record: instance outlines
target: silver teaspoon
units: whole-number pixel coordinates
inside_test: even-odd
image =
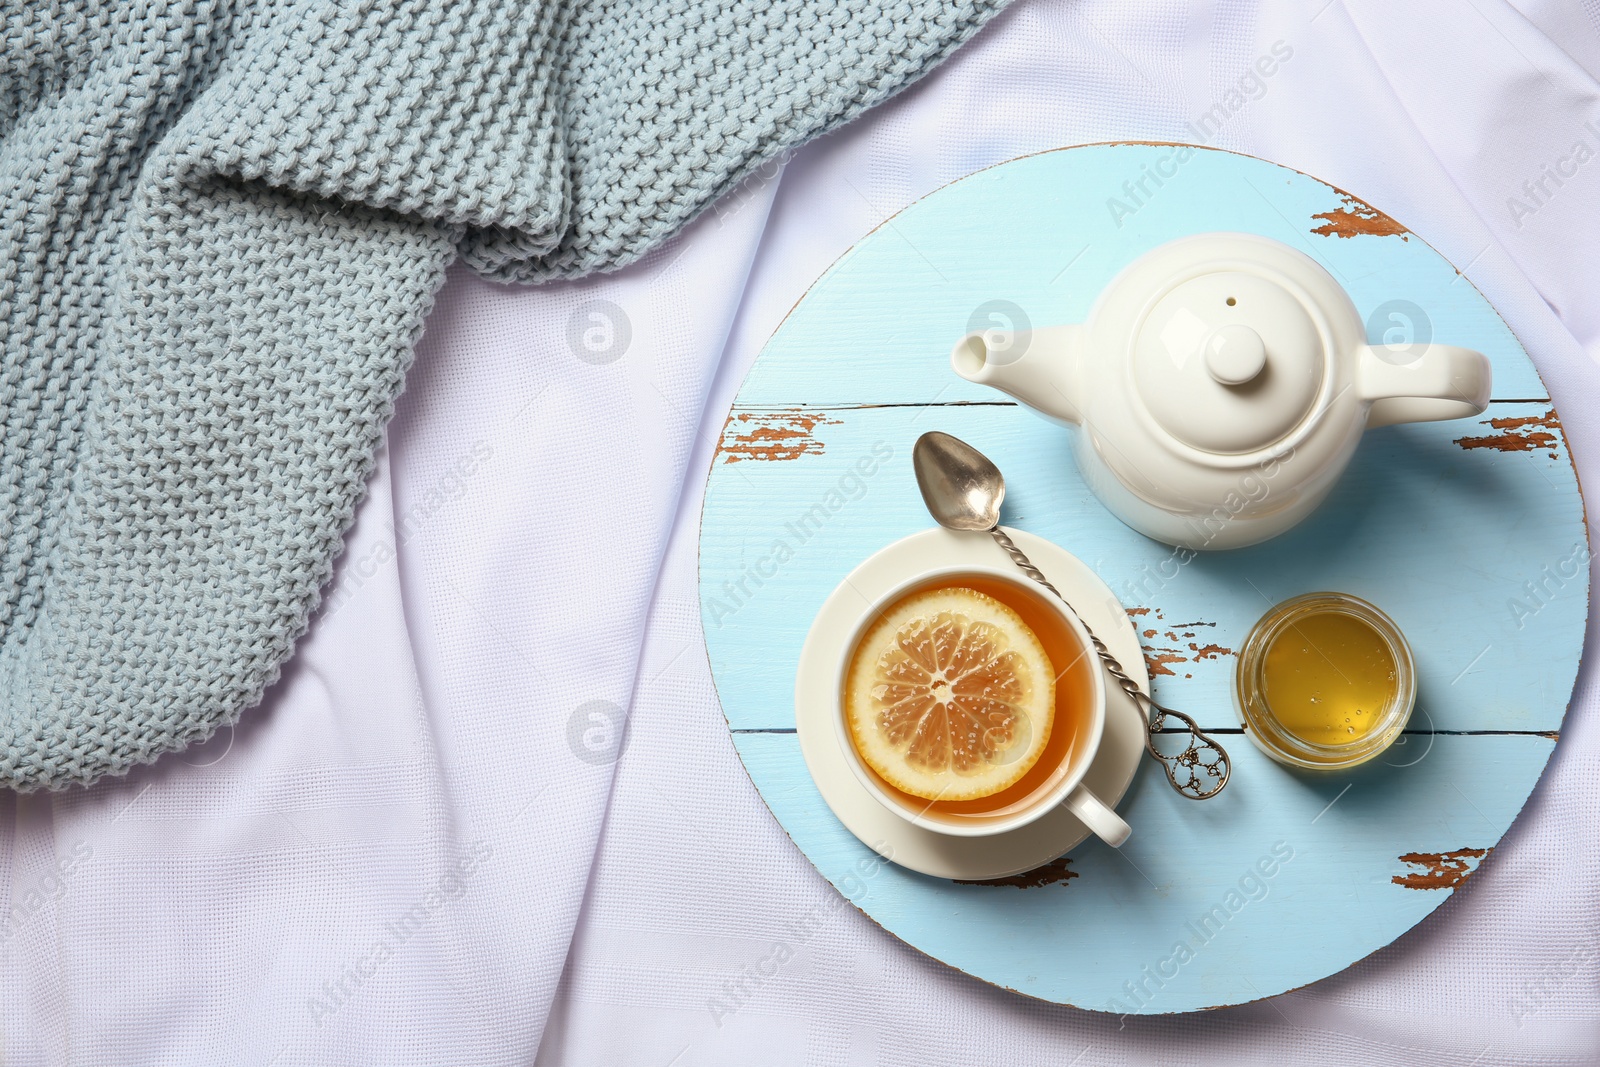
[[[975,448],[949,434],[933,431],[922,434],[914,446],[913,461],[917,481],[927,508],[939,524],[954,531],[989,533],[1025,574],[1067,604],[1064,597],[1016,545],[998,523],[1005,490],[1004,478],[995,464]],[[1217,795],[1228,782],[1232,767],[1225,750],[1187,715],[1158,704],[1131,679],[1100,638],[1084,623],[1096,652],[1118,685],[1142,708],[1147,720],[1146,749],[1162,766],[1175,791],[1192,799],[1206,799]],[[1158,751],[1153,738],[1167,728],[1170,720],[1180,721],[1188,735],[1184,749],[1173,756]]]

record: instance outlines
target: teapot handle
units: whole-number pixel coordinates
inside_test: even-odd
[[[1360,349],[1356,383],[1360,396],[1371,404],[1367,426],[1372,427],[1403,423],[1447,420],[1479,415],[1488,407],[1493,375],[1488,358],[1480,351],[1443,344],[1365,345]]]

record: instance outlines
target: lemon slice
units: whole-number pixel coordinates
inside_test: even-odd
[[[931,800],[970,800],[991,796],[1018,782],[1039,759],[1051,731],[1055,701],[1055,672],[1041,641],[1012,608],[968,587],[949,587],[918,593],[898,602],[864,634],[857,648],[845,685],[846,716],[858,754],[881,778],[905,793]]]

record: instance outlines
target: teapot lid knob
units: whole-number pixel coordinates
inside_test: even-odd
[[[1279,274],[1263,268],[1207,270],[1174,283],[1150,305],[1133,329],[1131,358],[1132,384],[1155,423],[1174,439],[1198,450],[1222,454],[1246,454],[1268,447],[1293,431],[1314,408],[1327,365],[1323,335],[1299,294],[1284,285]]]
[[[1248,325],[1234,323],[1225,325],[1213,331],[1204,343],[1204,357],[1206,370],[1213,380],[1224,385],[1235,386],[1243,385],[1255,379],[1265,367],[1267,361],[1265,345],[1260,335]]]

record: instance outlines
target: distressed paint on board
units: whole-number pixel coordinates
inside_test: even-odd
[[[1399,857],[1401,862],[1416,869],[1396,876],[1391,879],[1395,884],[1418,890],[1455,889],[1475,870],[1479,862],[1491,852],[1493,848],[1461,848],[1449,852],[1427,853],[1408,853]]]
[[[1494,434],[1456,438],[1455,443],[1465,449],[1490,448],[1505,452],[1524,452],[1538,450],[1549,450],[1550,457],[1555,459],[1561,431],[1556,411],[1552,408],[1540,414],[1511,417],[1490,417],[1481,423],[1499,432]]]
[[[1051,885],[1063,885],[1080,875],[1071,868],[1071,860],[1063,856],[1029,871],[1003,878],[980,880],[958,880],[956,884],[1026,889],[1033,889]]]
[[[1160,675],[1176,676],[1183,664],[1220,659],[1235,654],[1234,650],[1212,642],[1207,643],[1206,628],[1215,631],[1216,622],[1190,621],[1155,627],[1146,627],[1139,630],[1148,672],[1153,678]],[[1163,612],[1157,607],[1154,618],[1164,622]],[[1147,613],[1152,609],[1140,609],[1141,613]],[[1185,677],[1192,677],[1191,673],[1185,672]]]
[[[817,427],[837,422],[818,414],[794,411],[766,412],[735,411],[727,419],[716,452],[722,462],[794,460],[806,455],[816,455],[824,452],[824,443],[816,434]]]
[[[1408,231],[1393,219],[1353,196],[1341,193],[1343,203],[1340,208],[1314,214],[1312,218],[1323,220],[1323,224],[1312,228],[1310,232],[1317,235],[1350,238],[1360,235],[1373,236],[1401,236],[1403,240],[1409,240]]]
[[[1421,685],[1411,729],[1382,757],[1355,772],[1309,776],[1272,764],[1238,733],[1228,733],[1236,774],[1225,794],[1200,804],[1173,795],[1160,774],[1144,767],[1120,807],[1135,833],[1120,853],[1091,840],[1036,873],[986,886],[943,882],[885,864],[854,902],[886,930],[953,967],[1030,996],[1112,1012],[1161,1013],[1240,1003],[1305,985],[1364,957],[1415,924],[1458,887],[1519,812],[1556,742],[1577,667],[1587,612],[1587,582],[1560,569],[1588,549],[1576,480],[1544,386],[1504,322],[1451,265],[1380,212],[1306,175],[1226,152],[1198,151],[1135,212],[1113,227],[1104,199],[1169,147],[1127,144],[1044,153],[978,173],[919,201],[846,253],[791,312],[748,375],[734,409],[751,426],[779,411],[826,419],[826,443],[778,462],[715,463],[708,485],[701,538],[702,614],[717,688],[744,765],[781,825],[824,876],[839,884],[870,851],[839,824],[809,781],[793,730],[793,668],[813,613],[842,577],[873,550],[930,524],[909,469],[912,441],[927,428],[956,433],[991,454],[1008,476],[1005,521],[1072,549],[1109,583],[1158,661],[1157,696],[1214,729],[1238,729],[1230,694],[1234,655],[1250,625],[1276,600],[1321,588],[1369,598],[1394,616],[1414,647]],[[1372,430],[1328,502],[1302,526],[1262,546],[1188,559],[1127,529],[1106,512],[1076,474],[1065,430],[948,371],[948,347],[996,299],[1040,325],[1079,321],[1112,274],[1153,246],[1190,233],[1228,229],[1274,236],[1319,259],[1345,287],[1380,342],[1383,304],[1401,299],[1426,309],[1433,341],[1474,346],[1491,357],[1497,397],[1484,435],[1469,421]],[[1171,964],[1178,973],[1153,988],[1143,976]],[[1509,433],[1528,443],[1468,444]]]

